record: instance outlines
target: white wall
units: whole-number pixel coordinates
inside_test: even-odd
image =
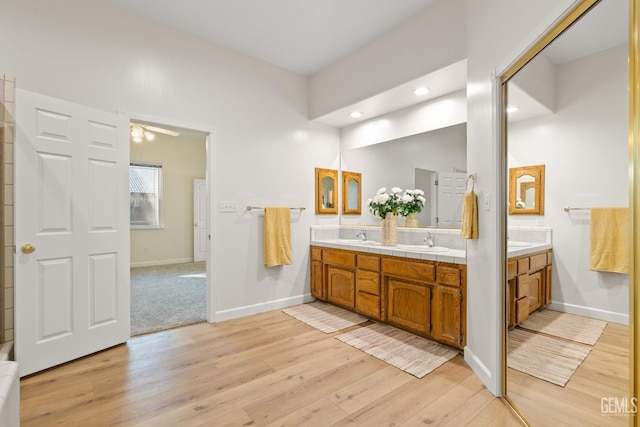
[[[212,266],[212,278],[216,291],[213,297],[216,320],[298,303],[309,293],[308,264],[309,227],[314,223],[314,167],[338,167],[339,139],[337,130],[308,121],[308,78],[205,42],[185,34],[127,14],[96,0],[3,0],[0,4],[0,70],[15,75],[18,87],[106,110],[118,110],[194,124],[215,130],[216,138],[211,169],[213,201],[237,201],[239,209],[236,213],[213,213],[212,246],[217,262]],[[307,210],[292,222],[293,265],[267,269],[262,262],[262,218],[244,211],[244,205],[254,203],[273,205],[292,204],[304,206]],[[337,224],[337,217],[326,220]]]
[[[508,141],[509,167],[545,164],[545,213],[544,217],[511,215],[508,220],[509,225],[522,226],[541,224],[553,228],[553,307],[566,311],[617,322],[628,323],[628,275],[589,271],[590,216],[588,211],[563,212],[563,206],[582,207],[614,206],[625,207],[629,205],[628,168],[628,120],[627,65],[628,49],[625,45],[559,66],[557,70],[557,110],[554,114],[509,125]]]
[[[380,220],[370,213],[366,204],[367,199],[372,198],[380,187],[399,187],[403,189],[414,189],[414,169],[419,168],[428,170],[450,172],[455,168],[463,170],[466,166],[466,126],[465,123],[381,143],[355,149],[342,151],[341,155],[342,169],[348,171],[358,172],[362,173],[362,215],[342,215],[341,224],[372,224]]]
[[[501,219],[507,201],[498,199],[501,187],[499,155],[499,132],[495,125],[495,113],[497,98],[494,94],[495,72],[499,73],[542,34],[563,12],[572,2],[568,0],[541,0],[534,2],[523,0],[486,0],[468,2],[467,19],[468,86],[467,159],[468,173],[477,173],[476,187],[481,207],[479,211],[479,239],[467,241],[467,345],[465,349],[465,360],[494,394],[501,394],[501,320],[503,294],[501,295],[502,256],[499,247],[501,229],[504,225]],[[485,196],[489,198],[489,211],[484,206]]]
[[[193,193],[194,179],[206,179],[206,155],[205,136],[183,135],[174,137],[156,133],[155,139],[150,142],[134,143],[130,145],[130,160],[134,162],[162,164],[162,228],[158,229],[132,229],[130,235],[130,254],[131,266],[158,265],[193,261],[194,243],[194,202]]]
[[[466,0],[447,0],[437,2],[399,27],[390,31],[364,47],[315,74],[311,79],[310,90],[310,117],[313,119],[407,82],[452,64],[466,57],[466,35],[465,18]]]

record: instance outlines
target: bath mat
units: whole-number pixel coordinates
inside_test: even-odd
[[[520,323],[518,326],[525,329],[536,331],[577,342],[592,345],[596,343],[601,335],[607,323],[604,321],[566,313],[546,309],[531,314],[528,319]]]
[[[282,310],[285,313],[325,333],[331,333],[368,321],[368,318],[333,305],[317,301],[311,303],[299,305]]]
[[[334,337],[358,349],[390,364],[418,378],[423,377],[460,353],[459,352],[429,340],[390,326],[378,323],[373,323],[363,327]]]
[[[565,386],[575,371],[590,353],[591,347],[562,339],[515,328],[508,332],[508,350],[507,363],[508,367],[563,387]]]

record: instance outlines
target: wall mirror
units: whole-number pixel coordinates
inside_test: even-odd
[[[637,52],[637,47],[629,49],[629,1],[575,1],[575,8],[501,76],[501,113],[502,123],[501,168],[503,180],[501,215],[505,227],[501,229],[503,310],[503,393],[508,403],[531,425],[635,425],[634,408],[608,410],[601,402],[629,402],[638,396],[633,388],[637,359],[633,336],[637,322],[633,275],[590,271],[591,208],[605,206],[634,206],[634,199],[629,200],[629,140],[637,141],[637,135],[629,135],[629,88],[637,87],[637,81],[629,76],[630,52]],[[557,330],[535,328],[532,323],[551,325],[560,321],[568,325],[599,325],[592,339],[583,341],[574,333],[564,334]],[[527,250],[517,246],[540,227],[547,233],[551,252]],[[565,349],[570,347],[584,352],[560,376],[559,359],[550,349],[556,344]],[[542,192],[544,180],[549,184],[546,201]],[[573,212],[565,212],[565,206],[582,208]],[[546,165],[546,171],[539,167],[521,167],[521,165]],[[541,214],[534,217],[517,213]],[[630,116],[637,118],[637,109]]]
[[[315,181],[316,203],[316,214],[338,214],[338,170],[315,168]]]
[[[545,165],[537,165],[533,166],[517,167],[509,169],[509,214],[533,214],[544,215],[544,207]]]
[[[361,202],[362,198],[361,191],[361,173],[342,171],[342,214],[361,214]]]
[[[394,186],[404,189],[423,189],[427,201],[422,212],[416,215],[421,227],[459,228],[461,219],[461,203],[466,177],[466,123],[459,124],[366,146],[341,151],[342,170],[358,170],[366,179],[361,186],[361,198],[365,204],[361,217],[353,215],[341,217],[341,224],[371,224],[378,221],[369,211],[365,201],[373,197],[380,188],[385,187],[389,190]]]

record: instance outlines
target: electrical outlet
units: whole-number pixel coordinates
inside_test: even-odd
[[[219,204],[219,212],[237,212],[237,202],[233,201],[220,201]]]

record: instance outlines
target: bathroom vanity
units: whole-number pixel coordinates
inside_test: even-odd
[[[530,314],[551,304],[552,280],[552,250],[548,249],[536,251],[537,248],[532,248],[534,252],[530,252],[523,255],[509,257],[508,261],[507,292],[507,319],[509,328],[513,327],[527,319]]]
[[[449,262],[373,253],[358,249],[342,249],[311,245],[311,293],[316,298],[411,332],[459,349],[465,346],[466,317],[466,265]]]

